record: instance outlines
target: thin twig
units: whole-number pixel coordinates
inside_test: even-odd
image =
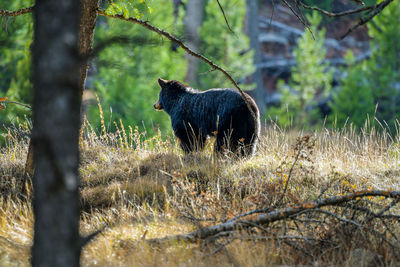
[[[271,27],[274,14],[275,10],[275,0],[272,0],[272,8],[270,20],[268,28],[269,27]]]
[[[311,6],[307,5],[302,1],[298,1],[298,2],[300,5],[302,7],[306,9],[313,10],[317,11],[329,17],[339,17],[354,14],[360,13],[364,11],[377,9],[376,8],[380,5],[372,5],[354,9],[346,11],[334,13],[333,12],[329,12],[325,10],[318,7]]]
[[[283,193],[280,198],[274,205],[273,207],[275,208],[279,206],[280,202],[282,201],[286,194],[289,182],[290,182],[290,178],[291,178],[294,167],[296,164],[302,151],[302,147],[300,147],[293,163],[289,171],[288,178],[287,178],[283,192]]]
[[[235,35],[234,31],[232,29],[229,24],[228,20],[226,16],[223,8],[219,1],[220,0],[216,0],[222,13],[225,20],[226,24],[228,28],[231,32],[231,33]]]
[[[315,37],[307,21],[304,21],[300,16],[286,0],[282,0],[283,2],[291,11],[304,26],[305,27],[308,29],[311,34],[313,39],[315,40]]]
[[[32,107],[31,106],[27,104],[21,103],[14,101],[10,101],[6,100],[8,101],[4,101],[0,103],[13,104],[14,104],[22,106],[31,110],[32,110]]]
[[[340,39],[344,39],[347,36],[353,31],[360,26],[365,24],[371,20],[383,10],[386,6],[390,4],[393,0],[387,0],[385,1],[380,3],[377,8],[375,8],[371,14],[365,18],[360,18],[359,22],[348,30],[344,35],[340,37]]]
[[[32,7],[23,8],[15,11],[1,10],[0,11],[0,16],[4,16],[13,17],[25,14],[30,13],[33,11],[34,6],[30,6]]]

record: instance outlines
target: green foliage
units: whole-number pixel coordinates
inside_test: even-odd
[[[348,122],[348,123],[360,128],[364,125],[368,117],[373,118],[375,109],[372,88],[368,86],[367,78],[364,74],[365,70],[365,65],[355,65],[353,54],[350,49],[346,56],[346,60],[349,67],[347,69],[347,75],[343,78],[340,90],[333,95],[333,101],[329,104],[332,110],[332,113],[329,117],[329,121],[334,125],[341,127]]]
[[[267,115],[277,120],[278,124],[285,127],[292,125],[298,127],[311,126],[317,122],[319,114],[318,109],[314,107],[317,105],[317,98],[326,96],[330,92],[333,74],[333,70],[328,70],[328,63],[323,61],[327,52],[324,47],[325,29],[317,30],[322,18],[318,13],[313,12],[312,16],[306,16],[311,24],[310,28],[316,38],[314,39],[310,31],[306,30],[298,41],[298,46],[294,52],[294,54],[297,64],[292,69],[292,76],[288,86],[283,84],[283,82],[279,82],[279,90],[282,95],[281,103],[280,107],[274,107],[270,108]]]
[[[149,0],[148,1],[144,0],[111,0],[105,12],[110,15],[121,14],[126,18],[128,18],[132,16],[136,17],[138,19],[143,15],[152,13],[152,9],[148,4]]]
[[[334,121],[336,116],[339,127],[348,117],[350,122],[357,126],[362,126],[368,114],[375,115],[380,122],[388,125],[390,129],[394,130],[400,113],[400,106],[398,105],[400,98],[400,28],[399,20],[400,14],[400,2],[394,1],[377,16],[368,25],[368,32],[372,39],[370,43],[372,55],[369,59],[355,66],[351,66],[348,70],[348,76],[344,79],[342,91],[337,94],[331,104],[334,113],[329,120]],[[373,113],[376,105],[377,105],[376,113]]]
[[[332,9],[332,4],[334,0],[305,0],[304,3],[310,6],[318,7],[327,11],[331,11]],[[312,13],[310,10],[309,13]],[[306,11],[307,13],[307,10]]]
[[[399,19],[400,15],[400,1],[394,1],[386,8],[381,13],[381,14],[373,19],[373,23],[368,24],[368,33],[372,38],[371,45],[372,53],[371,58],[364,63],[364,67],[367,85],[371,88],[375,101],[378,106],[376,116],[381,121],[386,121],[393,129],[395,120],[399,118],[400,110],[399,102],[400,98],[400,27]]]
[[[217,1],[205,1],[205,11],[204,20],[199,32],[201,40],[200,47],[202,54],[210,58],[213,62],[229,71],[231,75],[236,81],[254,72],[253,57],[253,52],[246,52],[249,48],[249,42],[248,38],[243,32],[243,24],[246,8],[246,4],[244,0],[239,0],[232,3],[227,1],[220,1],[224,9],[227,18],[234,34],[229,30],[219,7]],[[201,62],[198,69],[199,83],[202,88],[225,87],[232,87],[231,83],[221,72],[217,71],[210,72],[210,66]],[[242,89],[253,89],[254,85],[241,85]]]
[[[153,133],[155,126],[164,129],[170,128],[170,121],[165,112],[158,112],[154,110],[153,105],[157,100],[160,89],[157,82],[158,77],[169,79],[183,80],[186,66],[182,49],[175,52],[171,51],[168,42],[164,42],[155,34],[137,25],[113,19],[106,19],[98,22],[95,34],[95,44],[116,36],[125,36],[133,41],[129,43],[110,46],[103,50],[94,62],[97,72],[92,83],[98,94],[103,108],[106,125],[110,124],[111,130],[114,126],[109,122],[122,120],[124,125],[139,126],[142,132],[144,126],[149,134]],[[154,25],[161,27],[173,24],[172,8],[172,1],[163,0],[154,12],[146,17]],[[92,105],[89,110],[89,119],[98,129],[100,126],[100,119],[97,105]]]
[[[4,17],[0,17],[0,69],[0,97],[7,97],[11,101],[16,101],[24,103],[31,104],[32,100],[32,84],[30,80],[31,72],[31,57],[30,48],[32,41],[33,25],[31,13],[24,15],[11,18]],[[30,111],[23,107],[14,105],[8,105],[6,110],[0,110],[0,125],[4,124],[9,125],[18,117],[25,115],[30,116]],[[17,10],[21,8],[31,6],[34,2],[30,0],[17,0],[13,1],[0,1],[0,9],[13,10]]]

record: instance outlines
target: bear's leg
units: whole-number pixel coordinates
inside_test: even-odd
[[[206,139],[206,137],[197,132],[198,133],[188,133],[185,131],[176,131],[175,134],[178,139],[179,139],[180,145],[182,149],[185,153],[188,153],[194,151],[199,151],[203,149],[205,145]]]
[[[222,153],[226,151],[233,151],[235,150],[235,146],[233,142],[232,141],[232,130],[225,130],[227,131],[220,132],[217,134],[216,139],[216,143],[215,148],[217,153]]]
[[[217,135],[216,146],[216,152],[230,151],[239,156],[248,156],[252,154],[253,147],[254,141],[251,133],[252,131],[248,125],[242,123],[241,125],[234,125],[227,130]]]
[[[250,156],[253,154],[254,148],[256,141],[255,131],[251,123],[250,125],[246,125],[246,127],[238,128],[237,127],[238,131],[233,131],[232,136],[232,141],[231,139],[233,151],[238,155],[241,156]]]

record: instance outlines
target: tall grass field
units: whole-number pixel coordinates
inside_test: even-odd
[[[187,233],[209,226],[225,222],[243,213],[255,210],[283,209],[309,201],[343,195],[362,190],[378,190],[400,191],[400,139],[386,131],[368,127],[358,131],[348,127],[344,130],[323,130],[307,133],[282,129],[268,122],[262,131],[256,154],[251,158],[237,158],[233,155],[215,155],[212,138],[204,151],[186,155],[182,153],[174,138],[163,138],[161,133],[150,138],[136,129],[116,122],[117,132],[95,131],[89,123],[84,123],[80,140],[80,174],[81,210],[80,229],[83,236],[101,229],[97,236],[84,247],[81,259],[82,266],[290,266],[298,265],[317,266],[400,266],[400,207],[398,200],[381,196],[361,198],[348,203],[317,209],[263,225],[257,225],[233,231],[221,232],[207,239],[190,242],[149,243],[148,240]],[[25,133],[27,125],[19,125],[5,132],[6,145],[0,149],[0,266],[29,266],[33,235],[32,186],[31,179],[24,171],[29,139]],[[242,217],[248,221],[260,215],[255,213]]]

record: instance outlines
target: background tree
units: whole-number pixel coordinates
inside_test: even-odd
[[[199,29],[203,21],[204,0],[188,0],[186,6],[186,13],[184,21],[184,33],[186,42],[188,46],[195,52],[199,52],[199,44],[200,42]],[[197,73],[198,59],[189,55],[187,58],[188,59],[185,81],[193,86],[198,84],[197,77]]]
[[[246,0],[246,31],[250,41],[250,47],[253,52],[253,63],[255,66],[255,70],[251,76],[251,82],[255,83],[256,87],[253,96],[259,108],[261,116],[263,115],[265,110],[265,91],[262,76],[261,70],[258,66],[261,61],[260,45],[259,40],[259,36],[258,9],[258,1],[250,0]]]
[[[398,105],[400,98],[400,88],[399,84],[400,74],[400,35],[399,37],[400,27],[399,19],[400,13],[400,2],[394,2],[381,12],[380,16],[375,17],[368,26],[368,33],[372,39],[370,43],[371,47],[371,54],[370,58],[355,65],[353,56],[350,54],[347,58],[349,65],[347,69],[347,75],[343,80],[342,86],[334,96],[331,106],[334,113],[330,117],[331,122],[337,121],[338,126],[343,125],[347,120],[357,126],[362,127],[369,113],[371,119],[374,115],[382,124],[387,124],[391,130],[395,130],[395,126],[400,114],[400,106]],[[375,105],[377,108],[375,113]]]
[[[399,118],[400,110],[399,102],[400,98],[400,37],[398,33],[400,32],[400,1],[395,1],[380,13],[381,14],[373,19],[373,23],[368,24],[368,34],[372,37],[371,44],[372,53],[370,59],[362,63],[364,72],[363,73],[366,78],[364,81],[364,86],[368,86],[372,91],[377,108],[376,116],[381,122],[385,121],[393,130],[395,127],[395,121]]]
[[[349,51],[346,57],[346,59],[348,66],[346,70],[347,72],[346,76],[342,79],[342,83],[338,91],[333,94],[333,100],[329,104],[333,112],[329,116],[329,120],[331,124],[340,127],[344,126],[347,123],[360,128],[364,125],[368,117],[372,119],[374,115],[375,110],[373,93],[371,87],[367,86],[366,79],[368,78],[363,74],[365,66],[360,65],[356,65],[353,53]]]
[[[279,90],[282,94],[280,107],[271,107],[267,114],[274,119],[281,125],[286,127],[291,126],[303,127],[312,125],[318,120],[319,113],[317,107],[317,98],[327,96],[330,90],[333,74],[332,70],[328,69],[328,62],[324,62],[326,53],[326,49],[324,47],[325,29],[317,30],[322,18],[318,13],[313,12],[311,16],[309,14],[307,17],[311,24],[310,31],[306,30],[298,41],[298,47],[294,52],[295,58],[297,63],[292,69],[292,76],[288,87],[284,83],[280,81]],[[312,32],[316,38],[313,37]]]
[[[236,4],[224,4],[229,2],[220,1],[223,7],[228,21],[231,28],[235,34],[232,33],[225,23],[224,16],[222,15],[217,1],[207,1],[205,8],[204,20],[200,30],[200,51],[211,59],[217,64],[226,68],[236,81],[240,81],[244,77],[249,75],[254,71],[253,58],[253,52],[248,51],[249,45],[249,40],[242,30],[246,9],[246,4],[244,0],[234,2]],[[198,71],[198,78],[200,87],[206,89],[218,86],[227,88],[232,87],[231,83],[221,72],[215,71],[211,71],[210,66],[201,61]],[[255,84],[247,85],[241,83],[241,87],[245,89],[253,89]]]
[[[34,125],[32,135],[32,141],[35,148],[34,155],[36,167],[33,179],[34,191],[34,213],[35,217],[34,232],[34,244],[32,250],[32,266],[79,266],[79,262],[81,241],[79,235],[79,218],[80,214],[78,184],[79,186],[78,171],[79,156],[78,141],[79,134],[81,93],[78,86],[80,61],[78,54],[79,12],[79,2],[72,0],[60,1],[44,0],[37,0],[35,4],[34,17],[33,75],[34,93]]]

